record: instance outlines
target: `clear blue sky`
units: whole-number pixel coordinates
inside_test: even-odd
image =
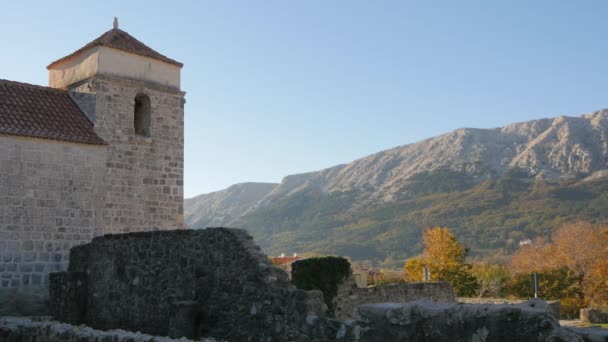
[[[576,115],[608,107],[608,1],[357,1],[353,0],[259,1],[121,1],[3,1],[0,7],[0,78],[38,84],[47,84],[46,64],[71,52],[110,29],[114,15],[119,17],[120,27],[158,51],[185,64],[182,73],[182,87],[187,93],[185,129],[185,197],[218,190],[242,181],[279,182],[284,175],[312,171],[350,161],[387,148],[410,143],[462,127],[490,128],[514,122],[561,115]]]

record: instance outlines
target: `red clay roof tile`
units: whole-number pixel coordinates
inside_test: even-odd
[[[105,145],[108,144],[94,132],[93,125],[85,116],[70,97],[67,91],[46,87],[0,79],[0,134],[23,136],[65,141],[87,144]]]

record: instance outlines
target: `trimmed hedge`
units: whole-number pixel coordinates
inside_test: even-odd
[[[332,301],[336,296],[338,285],[346,278],[351,275],[350,263],[345,259],[341,257],[330,257],[323,257],[311,258],[297,261],[292,264],[292,283],[298,288],[304,290],[318,290],[322,291],[326,305],[328,306],[328,315],[333,317],[334,313],[334,307]]]

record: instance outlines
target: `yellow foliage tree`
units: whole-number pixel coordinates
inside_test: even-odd
[[[446,281],[452,283],[458,295],[464,295],[468,296],[473,295],[478,285],[475,278],[470,271],[471,266],[466,263],[467,250],[457,241],[453,233],[446,227],[437,227],[433,228],[425,228],[423,235],[423,243],[425,247],[422,255],[409,259],[404,266],[405,276],[406,281],[423,281],[424,266],[429,266],[432,281]]]
[[[423,270],[426,265],[426,263],[422,256],[414,257],[407,260],[406,264],[404,266],[404,279],[408,282],[412,282],[423,281]]]

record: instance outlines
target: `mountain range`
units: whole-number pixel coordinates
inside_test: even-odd
[[[234,185],[224,190],[185,200],[185,220],[189,227],[229,226],[246,228],[268,254],[302,252],[345,255],[355,259],[388,266],[400,264],[406,258],[419,252],[421,231],[426,226],[449,226],[474,255],[506,254],[516,249],[520,240],[545,235],[558,224],[575,220],[605,221],[608,215],[608,154],[608,109],[577,117],[560,117],[523,122],[492,129],[461,129],[429,139],[379,152],[343,165],[339,165],[315,172],[286,176],[281,183],[244,183]]]

